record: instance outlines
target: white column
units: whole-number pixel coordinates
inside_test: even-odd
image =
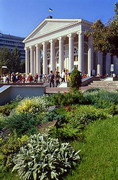
[[[28,74],[29,72],[29,49],[27,48],[25,48],[25,73]]]
[[[114,73],[118,75],[118,60],[117,56],[113,56],[113,60],[114,68]]]
[[[74,65],[74,39],[72,35],[73,34],[70,34],[68,35],[69,39],[69,71],[71,71],[73,69]]]
[[[47,46],[46,42],[43,42],[43,74],[47,74]]]
[[[34,47],[34,77],[36,73],[36,52]]]
[[[82,72],[84,71],[84,34],[85,33],[81,32],[76,33],[78,34],[78,70]]]
[[[111,61],[111,57],[110,53],[107,53],[106,56],[106,75],[107,73],[110,77],[110,71]]]
[[[40,48],[37,43],[36,48],[36,72],[39,76],[41,73],[41,61],[40,52]]]
[[[64,68],[64,43],[63,45],[64,41],[62,37],[61,37],[57,40],[59,40],[59,72],[62,73],[62,71]]]
[[[50,64],[51,66],[50,67],[53,72],[55,72],[56,65],[55,60],[55,44],[54,40],[51,40],[50,43]]]
[[[32,45],[30,48],[30,71],[33,76],[34,76],[34,53]]]
[[[97,70],[97,74],[102,75],[102,52],[98,51],[98,57]]]
[[[93,75],[90,73],[92,73],[93,63],[93,48],[92,39],[91,35],[88,39],[88,76],[89,76]]]

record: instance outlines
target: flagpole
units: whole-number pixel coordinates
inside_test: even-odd
[[[48,10],[49,12],[49,16],[53,17],[52,16],[51,14],[53,11],[53,9],[49,8]]]

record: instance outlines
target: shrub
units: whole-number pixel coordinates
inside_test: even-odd
[[[0,129],[1,131],[3,127],[4,129],[5,118],[1,113],[0,116]]]
[[[17,113],[30,113],[35,114],[40,112],[44,112],[47,111],[47,105],[48,107],[47,102],[47,100],[43,97],[36,97],[32,98],[26,98],[21,101],[17,107],[16,110]]]
[[[14,161],[15,165],[12,171],[17,170],[20,177],[24,180],[31,180],[29,179],[35,180],[39,179],[42,180],[46,179],[49,180],[53,179],[57,180],[66,172],[71,168],[73,168],[75,164],[78,160],[80,158],[79,155],[79,151],[75,152],[71,146],[67,143],[62,143],[61,145],[57,139],[48,138],[50,137],[47,137],[49,136],[37,134],[39,135],[35,135],[31,136],[30,140],[26,146],[21,148],[19,153],[14,157]]]
[[[16,136],[18,135],[14,132],[13,134],[9,134],[7,138],[7,140],[3,141],[5,140],[3,140],[0,148],[2,156],[2,160],[1,158],[2,162],[4,168],[5,166],[5,170],[6,168],[7,170],[14,166],[13,159],[14,155],[19,152],[21,146],[25,145],[28,139],[28,136],[25,135],[20,138]]]
[[[114,105],[114,104],[108,109],[110,114],[114,116],[114,115],[118,114],[118,105]]]
[[[110,92],[103,90],[98,90],[100,91],[89,92],[85,92],[83,96],[84,96],[86,103],[91,104],[92,104],[97,107],[100,108],[108,108],[112,105],[114,104],[118,104],[118,93],[114,92]]]
[[[101,109],[97,109],[93,106],[89,105],[75,105],[71,106],[71,111],[65,112],[68,114],[65,116],[65,120],[62,120],[58,121],[52,129],[50,129],[49,134],[53,137],[57,137],[61,140],[73,140],[77,138],[80,140],[83,138],[82,131],[86,126],[89,123],[99,119],[105,119],[110,116],[107,112],[103,112],[103,110]]]
[[[63,123],[67,122],[66,121],[66,118],[64,114],[61,114],[57,112],[55,110],[51,112],[49,112],[46,114],[45,115],[42,119],[43,124],[45,122],[54,121],[55,120],[56,121],[56,125],[59,126]]]
[[[56,126],[51,128],[49,132],[50,136],[54,138],[57,138],[62,141],[67,141],[71,140],[80,139],[78,140],[82,139],[81,127],[77,126],[75,127],[74,128],[72,124],[68,123],[66,124],[61,124],[61,126],[57,128]]]
[[[61,105],[61,106],[65,105],[74,104],[82,104],[84,102],[84,98],[82,93],[78,91],[73,91],[66,93],[62,94],[62,93],[55,94],[51,96],[50,97],[50,101],[53,103],[51,104],[57,105]]]
[[[90,88],[92,89],[88,89],[84,92],[89,92],[90,93],[95,91],[99,91],[101,89],[97,88]]]
[[[19,113],[21,114],[14,113],[12,112],[9,117],[5,120],[6,122],[6,128],[7,128],[13,132],[15,129],[18,135],[19,135],[27,133],[31,134],[36,132],[36,126],[38,122],[37,123],[37,118],[30,113]]]
[[[8,116],[14,108],[16,108],[18,104],[21,99],[22,98],[18,97],[16,99],[10,102],[10,103],[3,106],[0,106],[0,113],[4,115]]]
[[[74,110],[73,113],[71,115],[69,122],[73,124],[74,127],[76,127],[80,125],[82,126],[80,127],[83,127],[89,123],[94,121],[98,119],[107,119],[105,118],[109,117],[109,115],[101,109],[97,109],[93,106],[87,105],[83,105],[79,106],[76,110],[76,113]],[[74,113],[74,117],[73,115]]]
[[[80,88],[81,84],[81,79],[82,79],[80,71],[79,72],[76,68],[71,72],[70,77],[70,83],[69,83],[71,88],[73,89],[77,89],[78,90]]]

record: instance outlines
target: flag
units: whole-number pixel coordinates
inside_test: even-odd
[[[50,8],[49,7],[49,12],[52,12],[54,10]]]

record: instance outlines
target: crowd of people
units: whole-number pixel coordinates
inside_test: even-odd
[[[35,76],[34,76],[30,73],[27,74],[23,73],[14,73],[14,72],[10,74],[6,74],[0,75],[0,81],[3,83],[7,83],[5,84],[12,83],[39,83],[37,82],[49,83],[50,87],[52,87],[56,86],[56,87],[62,82],[68,81],[69,79],[69,74],[67,74],[64,70],[60,75],[60,73],[56,71],[57,72],[50,71],[50,73],[48,74],[39,74],[41,75],[35,74]]]
[[[51,70],[49,74],[39,74],[41,75],[35,74],[35,76],[34,76],[30,73],[27,74],[23,73],[14,73],[14,72],[10,74],[4,74],[0,76],[0,81],[3,83],[8,83],[6,84],[11,83],[36,83],[40,82],[45,83],[49,83],[50,88],[51,87],[55,87],[60,86],[58,85],[62,82],[68,82],[70,79],[70,75],[68,71],[63,70],[62,74],[57,71],[54,72],[52,71]],[[84,74],[83,73],[82,78],[84,78],[88,75]]]

